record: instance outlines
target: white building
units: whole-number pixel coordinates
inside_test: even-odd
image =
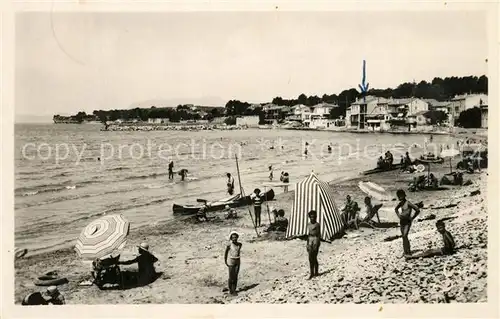
[[[380,109],[379,104],[385,104],[386,99],[373,96],[365,96],[367,97],[358,99],[347,108],[346,115],[346,124],[350,127],[354,127],[360,129],[364,129],[367,123],[367,115],[373,116],[386,113],[386,109]]]
[[[149,118],[148,121],[148,123],[153,124],[158,124],[169,123],[169,118]]]
[[[257,127],[259,126],[259,116],[242,116],[236,118],[236,125],[238,126]]]
[[[457,120],[461,112],[476,107],[481,108],[482,105],[488,105],[488,96],[485,94],[465,94],[457,96],[451,99],[451,103],[448,109],[449,113],[450,124],[454,125],[455,120]]]

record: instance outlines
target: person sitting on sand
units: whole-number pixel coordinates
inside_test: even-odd
[[[429,176],[429,188],[434,189],[438,189],[439,187],[439,182],[438,180],[432,172]]]
[[[199,222],[203,222],[208,221],[208,218],[206,214],[207,210],[208,210],[206,205],[202,207],[201,207],[197,213],[196,216],[197,221]]]
[[[277,228],[275,228],[279,231],[286,232],[289,222],[287,218],[285,217],[285,213],[283,209],[281,209],[278,211],[278,215],[279,217],[276,223],[277,223]]]
[[[402,235],[404,255],[410,255],[411,253],[410,243],[408,237],[412,222],[419,215],[420,211],[419,207],[416,206],[406,199],[406,195],[403,189],[399,189],[396,194],[399,202],[395,208],[395,212],[398,217],[400,221],[400,227]],[[411,214],[412,210],[416,213],[413,215]]]
[[[46,291],[46,293],[44,297],[46,301],[49,305],[64,305],[65,303],[65,299],[63,295],[61,294],[56,286],[49,286]]]
[[[237,218],[237,213],[234,208],[232,208],[228,205],[226,205],[224,215],[225,219],[233,219]]]
[[[329,144],[327,148],[328,153],[332,153],[332,148],[330,144]]]
[[[445,229],[444,221],[438,220],[436,223],[436,228],[438,232],[442,235],[443,243],[443,248],[433,249],[427,250],[421,253],[415,254],[416,255],[405,256],[406,259],[410,259],[423,258],[438,256],[449,255],[453,254],[455,250],[455,242],[452,235]]]
[[[317,221],[317,215],[316,211],[312,210],[307,213],[310,221],[307,226],[308,231],[307,246],[306,246],[308,254],[310,269],[310,275],[308,279],[312,279],[314,276],[318,276],[319,272],[318,271],[319,266],[317,257],[319,252],[320,244],[320,236],[321,232],[320,229],[320,225]]]
[[[224,257],[225,263],[228,268],[229,272],[228,285],[229,293],[232,295],[236,295],[237,284],[239,271],[241,263],[240,253],[241,253],[242,244],[238,241],[239,235],[236,231],[232,231],[229,236],[230,243],[228,244],[226,248]]]
[[[357,214],[360,209],[357,203],[358,202],[352,201],[352,200],[350,195],[346,195],[346,203],[344,209],[342,210],[343,218],[342,218],[346,227],[351,226],[349,225],[357,220]]]
[[[378,212],[379,210],[382,206],[382,204],[373,205],[369,196],[366,196],[364,200],[366,210],[364,215],[361,219],[361,222],[371,222],[372,218],[376,216],[377,217],[377,221],[380,225],[380,221]]]
[[[146,285],[152,282],[156,275],[156,271],[154,265],[158,260],[153,254],[149,252],[149,245],[144,242],[137,246],[139,255],[135,258],[131,260],[125,261],[119,261],[118,264],[123,265],[130,265],[136,263],[138,264],[138,271],[137,284],[140,286]]]

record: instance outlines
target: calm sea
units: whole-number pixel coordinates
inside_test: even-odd
[[[267,130],[204,131],[102,132],[99,125],[41,124],[15,124],[15,239],[16,247],[28,248],[31,252],[52,250],[72,245],[81,231],[91,220],[108,213],[121,213],[129,219],[133,228],[171,219],[173,202],[182,204],[195,203],[197,198],[212,200],[227,197],[225,172],[233,172],[238,187],[234,154],[238,155],[242,183],[246,194],[268,181],[269,172],[268,166],[273,164],[275,180],[279,178],[280,171],[289,171],[291,183],[297,182],[313,170],[323,179],[328,181],[354,177],[361,171],[374,167],[377,156],[387,149],[392,149],[396,159],[413,144],[423,145],[425,137],[420,135],[362,134],[309,131]],[[177,174],[174,181],[168,181],[167,165],[170,157],[174,162],[176,171],[182,168],[190,170],[187,181],[181,182]],[[434,142],[450,142],[446,136],[434,136]],[[309,142],[307,158],[303,156],[305,142]],[[332,144],[332,153],[327,152],[327,144]],[[282,189],[274,189],[278,194]]]

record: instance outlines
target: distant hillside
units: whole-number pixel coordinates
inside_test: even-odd
[[[129,108],[150,108],[152,105],[158,108],[163,107],[176,107],[179,105],[183,105],[190,104],[198,106],[220,107],[224,107],[227,101],[221,99],[217,97],[203,97],[205,98],[183,99],[153,99],[144,101],[136,102],[130,105]]]

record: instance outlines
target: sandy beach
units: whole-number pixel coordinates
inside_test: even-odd
[[[344,238],[321,245],[319,260],[321,276],[307,282],[308,268],[305,242],[298,240],[281,240],[282,235],[263,233],[264,227],[260,228],[261,237],[257,238],[247,208],[238,209],[240,219],[224,220],[221,212],[211,215],[219,217],[210,222],[196,224],[187,219],[154,224],[131,232],[126,249],[122,254],[122,259],[132,258],[136,251],[135,245],[146,240],[159,260],[156,268],[161,274],[155,282],[146,286],[120,290],[100,290],[95,286],[79,286],[80,282],[90,279],[90,266],[78,259],[75,252],[69,249],[25,257],[15,261],[15,299],[18,304],[26,294],[44,289],[33,284],[36,277],[55,269],[70,282],[59,287],[69,304],[216,303],[262,302],[267,303],[342,303],[461,302],[487,302],[487,170],[471,175],[465,174],[465,179],[472,179],[473,185],[441,191],[407,193],[411,202],[425,201],[419,219],[435,213],[436,219],[413,223],[410,239],[414,251],[441,246],[441,240],[434,226],[438,218],[455,217],[447,222],[447,228],[453,235],[460,249],[452,256],[410,261],[402,259],[402,240],[384,241],[386,237],[400,234],[399,228],[350,230]],[[345,196],[350,193],[361,206],[364,195],[357,186],[358,180],[369,180],[379,184],[392,194],[399,188],[407,189],[407,184],[412,175],[395,171],[331,184],[337,192],[336,203],[339,208],[343,208]],[[222,258],[230,230],[236,230],[241,234],[242,250],[242,262],[238,285],[239,294],[234,298],[222,291],[227,285],[227,269]],[[279,191],[276,200],[268,204],[284,210],[288,218],[290,213],[294,192],[283,193]],[[397,221],[394,211],[396,201],[385,202],[380,214],[382,221]],[[440,176],[448,171],[448,167],[444,165],[432,170]],[[266,207],[262,217],[263,223],[269,224]],[[123,270],[132,269],[136,266],[122,266]],[[454,207],[439,208],[450,204],[458,204]]]

